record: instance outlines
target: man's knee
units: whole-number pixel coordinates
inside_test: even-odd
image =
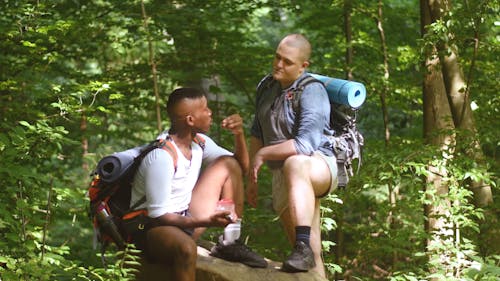
[[[194,240],[189,236],[176,227],[166,226],[161,227],[156,227],[148,231],[147,236],[147,245],[148,251],[152,258],[162,262],[171,263],[172,261],[176,263],[180,262],[184,264],[192,264],[196,263],[197,255],[197,246]]]
[[[178,245],[177,246],[175,255],[181,263],[185,263],[189,264],[196,263],[197,255],[197,248],[196,244],[193,239],[192,241]]]
[[[157,257],[161,261],[167,262],[169,264],[173,263],[178,265],[191,266],[196,264],[197,256],[197,247],[195,242],[191,238],[191,241],[185,241],[182,243],[177,243],[171,247],[167,250],[164,250],[156,254],[161,256]],[[155,245],[150,245],[150,247],[155,247]]]
[[[228,170],[230,174],[242,175],[242,169],[239,164],[237,160],[233,157],[231,156],[220,156],[216,161],[216,162],[224,167]]]
[[[304,155],[292,155],[285,160],[283,166],[283,171],[285,174],[294,173],[294,174],[298,171],[304,171],[307,166],[305,165],[309,165],[310,161],[310,156]]]

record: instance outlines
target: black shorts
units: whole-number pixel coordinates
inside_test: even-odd
[[[134,244],[136,248],[141,250],[144,255],[148,260],[148,261],[153,262],[153,261],[152,257],[148,254],[147,245],[147,232],[152,229],[156,227],[159,227],[159,225],[154,225],[153,223],[149,223],[145,225],[144,229],[135,233],[131,235],[131,240],[130,242]],[[187,235],[192,236],[194,232],[194,228],[178,228],[180,229],[187,234]],[[188,210],[183,211],[175,213],[184,216],[190,217],[191,216]]]

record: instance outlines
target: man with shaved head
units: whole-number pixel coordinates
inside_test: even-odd
[[[252,251],[238,239],[240,226],[239,221],[243,212],[243,173],[248,169],[249,161],[242,119],[237,113],[222,120],[221,127],[230,131],[234,137],[234,154],[218,145],[206,134],[212,123],[212,112],[208,106],[207,100],[203,92],[194,88],[179,88],[172,92],[167,103],[167,112],[171,122],[171,128],[157,138],[168,140],[172,145],[170,150],[175,150],[177,157],[163,149],[155,149],[146,155],[140,165],[132,185],[131,206],[135,206],[141,199],[146,198],[136,209],[146,209],[149,221],[144,230],[132,236],[133,243],[143,251],[148,259],[171,269],[172,276],[166,276],[164,280],[195,281],[197,250],[195,241],[207,227],[226,227],[230,225],[234,235],[229,239],[223,235],[211,252],[213,256],[235,262],[240,262],[252,267],[266,267],[267,263],[263,258]],[[221,199],[234,201],[235,205],[235,212],[217,211],[216,206]]]
[[[246,191],[248,204],[257,207],[257,178],[261,167],[265,162],[271,170],[273,178],[272,183],[273,207],[279,216],[288,238],[293,246],[293,251],[283,263],[282,270],[289,272],[301,272],[313,269],[325,278],[325,272],[321,254],[320,209],[320,199],[334,190],[337,186],[337,174],[336,161],[329,138],[333,133],[329,126],[330,104],[325,87],[318,81],[307,84],[302,90],[296,105],[294,98],[300,81],[309,75],[306,70],[310,63],[311,46],[308,40],[301,34],[290,34],[283,38],[277,47],[273,63],[272,74],[265,77],[258,86],[256,104],[256,111],[251,129],[249,182]]]

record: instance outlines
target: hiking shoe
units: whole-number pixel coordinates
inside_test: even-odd
[[[294,249],[292,253],[282,265],[282,270],[286,272],[305,272],[315,267],[315,263],[314,256],[313,252],[310,246],[306,245],[303,241],[297,241]]]
[[[263,268],[267,268],[267,263],[265,259],[261,256],[254,252],[248,247],[239,240],[239,239],[232,243],[225,245],[221,238],[219,241],[211,250],[210,255],[219,258],[229,261],[234,262],[239,262],[251,267]]]

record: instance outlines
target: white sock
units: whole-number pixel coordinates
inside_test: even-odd
[[[225,245],[231,244],[240,237],[241,231],[241,219],[237,219],[235,223],[228,224],[224,229],[223,241]]]

